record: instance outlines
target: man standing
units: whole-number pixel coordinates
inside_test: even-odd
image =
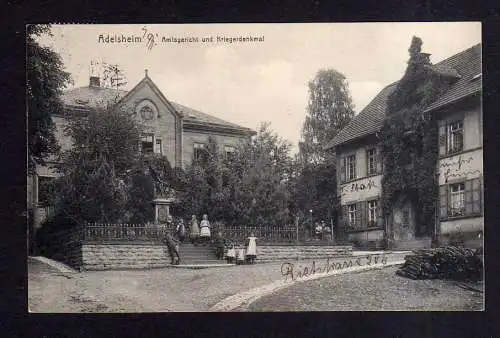
[[[171,258],[171,263],[172,265],[176,265],[180,264],[180,256],[178,251],[178,247],[179,241],[178,241],[170,234],[168,230],[165,230],[165,232],[163,240],[165,244],[166,244],[169,251],[169,254]]]

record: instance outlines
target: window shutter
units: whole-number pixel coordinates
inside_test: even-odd
[[[368,205],[367,201],[363,201],[359,204],[361,204],[361,227],[363,228],[367,228],[368,226]]]
[[[346,178],[346,159],[345,155],[340,157],[340,181],[341,183],[345,182]]]
[[[464,194],[465,196],[464,200],[465,204],[465,215],[467,216],[472,214],[473,210],[473,206],[472,189],[473,189],[472,182],[474,180],[466,180],[464,186],[465,190]]]
[[[445,155],[446,153],[446,145],[447,141],[446,128],[446,124],[444,120],[440,120],[439,123],[438,131],[439,135],[439,155]]]
[[[363,202],[360,202],[356,204],[356,217],[355,221],[356,221],[355,227],[358,229],[361,228],[362,223],[363,207]]]
[[[477,178],[470,181],[472,181],[472,190],[471,194],[472,204],[472,213],[476,214],[480,214],[482,210],[481,211],[482,201],[482,189],[481,178]]]
[[[439,187],[440,207],[440,218],[447,218],[448,214],[448,185],[443,185]]]
[[[381,150],[380,148],[376,148],[376,169],[377,173],[381,173],[382,171],[382,157]]]
[[[382,220],[381,220],[383,216],[382,211],[382,204],[381,199],[378,199],[376,203],[376,213],[377,217],[376,224],[378,226],[383,226]]]

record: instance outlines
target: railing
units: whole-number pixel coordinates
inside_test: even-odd
[[[161,241],[165,231],[174,233],[176,229],[176,221],[169,225],[145,224],[133,224],[121,223],[117,224],[109,223],[87,223],[73,229],[51,235],[51,242],[68,245],[75,242],[110,242],[127,243],[156,242]],[[252,233],[258,238],[259,243],[278,244],[288,244],[303,243],[315,240],[315,237],[310,235],[309,231],[301,227],[289,226],[271,226],[265,225],[258,227],[254,226],[234,225],[226,225],[220,222],[212,222],[211,227],[212,239],[220,231],[224,238],[239,244],[243,244]],[[186,224],[187,233],[189,233],[189,224]]]
[[[260,243],[294,243],[301,242],[307,239],[308,231],[302,228],[297,229],[295,226],[266,226],[254,227],[239,225],[226,226],[222,224],[215,223],[213,226],[213,232],[216,233],[220,231],[223,237],[233,242],[242,243],[253,233],[255,237],[257,237]]]

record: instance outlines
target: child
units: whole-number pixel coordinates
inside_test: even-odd
[[[246,259],[251,263],[249,264],[253,264],[255,263],[256,253],[256,237],[255,237],[253,232],[252,231],[249,238],[248,236],[247,242],[246,255]]]
[[[228,262],[229,263],[233,263],[235,259],[236,254],[234,244],[232,243],[230,243],[227,251],[226,258]]]
[[[211,237],[210,228],[210,223],[208,220],[208,215],[206,214],[204,214],[202,220],[200,224],[200,239],[204,246],[208,244],[210,241],[210,235]]]
[[[238,245],[238,247],[236,251],[236,263],[239,264],[244,264],[245,262],[245,250],[243,246],[242,245]]]

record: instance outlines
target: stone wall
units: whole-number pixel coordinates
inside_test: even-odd
[[[164,267],[170,265],[170,257],[166,246],[154,243],[145,243],[141,244],[83,244],[81,248],[82,260],[82,270],[88,270],[139,269]]]
[[[270,245],[266,246],[257,246],[257,255],[256,262],[265,262],[285,260],[296,259],[317,259],[340,256],[350,256],[352,253],[352,246],[321,246],[303,245],[295,246],[285,245],[281,246],[277,245]]]
[[[170,265],[170,258],[167,247],[159,243],[146,243],[126,244],[118,243],[96,244],[85,243],[72,246],[67,248],[64,260],[70,265],[81,270],[105,270],[138,269],[158,268],[165,267]],[[288,245],[267,245],[257,247],[257,262],[261,263],[266,262],[296,259],[318,259],[330,257],[349,256],[352,254],[352,246],[322,246],[304,245],[300,246]]]

